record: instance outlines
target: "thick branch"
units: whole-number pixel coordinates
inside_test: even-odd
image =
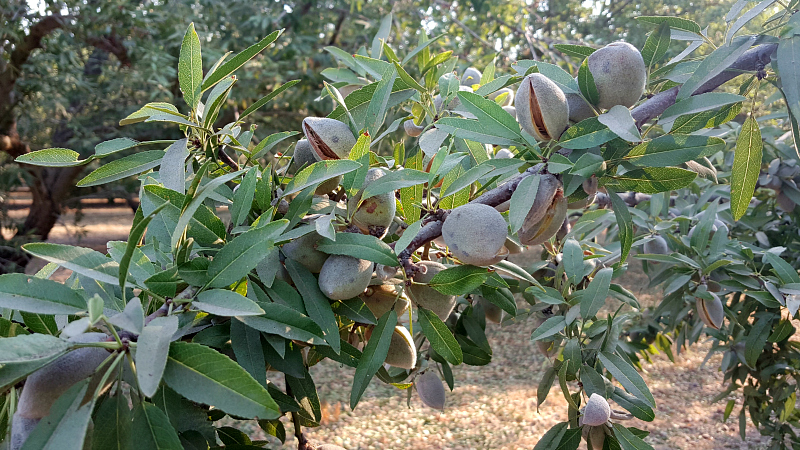
[[[777,44],[765,44],[752,48],[746,52],[726,70],[714,77],[699,88],[692,95],[696,95],[712,91],[731,79],[735,78],[745,72],[751,72],[762,70],[771,60],[771,55],[777,50]],[[653,96],[641,105],[633,109],[631,113],[639,128],[652,119],[659,116],[668,108],[676,103],[676,99],[681,86],[676,86]]]
[[[127,49],[115,34],[111,34],[99,37],[91,37],[87,39],[87,43],[99,49],[112,54],[119,60],[122,66],[130,66],[131,62],[128,54]]]
[[[23,41],[18,44],[10,56],[10,65],[9,70],[18,72],[22,65],[26,63],[30,55],[34,50],[42,47],[42,40],[48,35],[55,30],[63,27],[66,22],[66,18],[58,14],[54,14],[43,18],[38,22],[32,25],[28,34]]]
[[[411,255],[418,249],[441,235],[442,228],[447,212],[441,210],[426,218],[427,222],[421,229],[408,246],[399,253],[398,257],[407,275],[412,275],[416,272],[416,268],[411,262]],[[540,163],[528,169],[500,186],[489,191],[480,197],[469,202],[484,204],[494,207],[499,205],[509,200],[517,187],[522,180],[534,174],[538,173],[544,168],[544,164]]]

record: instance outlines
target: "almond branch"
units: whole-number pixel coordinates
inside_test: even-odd
[[[727,82],[744,73],[762,71],[766,65],[770,63],[772,54],[777,50],[777,44],[764,44],[754,47],[746,52],[730,66],[697,89],[692,95],[697,95],[712,91]],[[408,246],[397,255],[401,265],[408,276],[413,276],[417,269],[411,261],[411,255],[427,243],[440,236],[444,217],[429,217],[427,222],[420,230]],[[668,108],[676,103],[676,99],[681,86],[677,86],[655,95],[640,105],[633,109],[631,113],[639,128],[649,121],[659,116]],[[509,200],[522,180],[541,171],[543,164],[537,164],[504,183],[470,202],[484,204],[495,207]],[[638,200],[635,193],[631,193],[633,201]]]

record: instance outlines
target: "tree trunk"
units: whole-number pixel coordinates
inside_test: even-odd
[[[30,187],[33,201],[26,220],[18,229],[17,235],[40,240],[46,240],[61,214],[63,202],[68,199],[72,186],[84,168],[80,166],[55,169],[50,168],[38,170],[34,182]]]

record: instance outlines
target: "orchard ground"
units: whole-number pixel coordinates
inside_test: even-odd
[[[488,325],[487,334],[494,351],[492,363],[486,366],[459,366],[454,368],[455,390],[447,393],[447,406],[443,412],[424,407],[412,390],[410,409],[407,405],[407,392],[376,381],[371,384],[354,412],[347,407],[353,371],[330,360],[311,368],[322,404],[323,416],[321,427],[303,429],[312,443],[334,443],[349,449],[451,449],[455,450],[480,449],[529,450],[551,426],[566,419],[566,402],[556,382],[545,403],[537,408],[536,391],[538,382],[548,363],[528,340],[531,323],[523,321],[509,326]],[[652,365],[646,363],[644,377],[658,403],[657,418],[651,423],[635,420],[629,424],[652,432],[646,440],[657,449],[759,449],[768,447],[768,439],[761,437],[748,421],[747,438],[744,442],[739,438],[737,415],[742,405],[738,391],[731,396],[738,403],[726,424],[722,422],[726,399],[711,406],[710,401],[722,388],[722,374],[717,370],[722,355],[713,356],[703,367],[702,362],[710,345],[705,343],[678,354],[674,365],[663,355],[654,356]],[[72,209],[62,216],[50,235],[49,242],[85,246],[104,252],[108,240],[126,240],[134,214],[121,200],[111,206],[104,200],[84,201],[81,220],[75,222],[76,210]],[[630,258],[631,267],[621,284],[635,293],[643,305],[654,305],[660,292],[646,289],[648,281],[635,258]],[[23,193],[14,193],[8,203],[10,217],[22,221],[27,214],[28,197]],[[247,431],[255,441],[265,439],[265,435],[254,422],[239,423],[229,422]],[[296,449],[290,421],[284,419],[288,437],[285,445],[266,445],[267,449]],[[60,268],[55,279],[65,280],[70,272]],[[40,260],[28,266],[31,274],[43,266]],[[282,386],[282,379],[275,379],[276,384]]]

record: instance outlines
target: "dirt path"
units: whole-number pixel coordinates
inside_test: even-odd
[[[410,409],[406,404],[406,392],[373,380],[355,411],[349,411],[348,402],[353,370],[328,361],[311,368],[323,405],[323,426],[305,431],[312,442],[336,443],[350,449],[451,449],[456,450],[477,449],[531,449],[542,435],[554,424],[566,420],[566,402],[558,387],[554,386],[545,403],[537,408],[536,389],[543,372],[550,363],[528,341],[531,324],[524,322],[505,327],[491,326],[487,333],[494,351],[492,364],[481,367],[458,366],[454,368],[456,383],[454,392],[448,392],[447,407],[441,412],[424,407],[412,391]],[[724,425],[721,421],[726,400],[711,406],[708,401],[722,389],[722,377],[717,368],[721,357],[712,358],[703,368],[701,364],[709,345],[705,344],[682,353],[674,365],[663,355],[655,358],[644,376],[658,403],[657,419],[651,423],[635,421],[632,425],[652,432],[647,440],[657,449],[766,449],[766,442],[750,424],[746,441],[740,440],[735,416]],[[75,210],[64,215],[51,233],[50,242],[87,246],[104,252],[107,240],[126,240],[133,213],[120,203],[110,207],[84,209],[80,222],[75,223]],[[634,261],[624,283],[636,293],[644,304],[652,304],[656,299],[653,292],[642,292],[647,280]],[[264,433],[252,422],[239,424],[249,430],[253,439],[264,439]],[[267,448],[296,449],[296,441],[290,436],[284,446],[277,444]],[[23,218],[26,211],[17,209],[11,211],[12,217]],[[40,262],[29,265],[29,272],[34,272],[44,264]],[[290,422],[285,421],[288,436],[292,433]],[[59,278],[67,278],[67,270]]]

